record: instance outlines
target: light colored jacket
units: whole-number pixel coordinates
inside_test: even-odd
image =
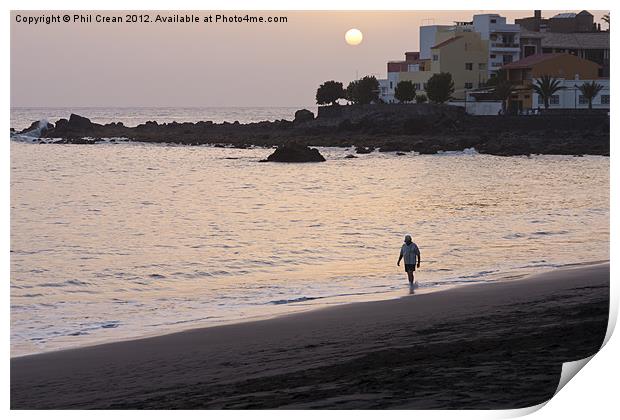
[[[404,263],[409,265],[411,264],[415,265],[417,257],[418,262],[420,259],[420,252],[418,246],[413,242],[410,244],[403,244],[401,250],[401,255],[404,259]]]

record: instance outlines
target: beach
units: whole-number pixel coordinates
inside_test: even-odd
[[[531,406],[551,399],[557,387],[563,362],[581,359],[594,354],[601,347],[607,326],[609,298],[609,263],[550,271],[518,280],[471,285],[384,301],[349,304],[257,321],[192,330],[161,336],[21,357],[11,359],[11,409],[370,409],[391,408],[428,409],[507,409]]]

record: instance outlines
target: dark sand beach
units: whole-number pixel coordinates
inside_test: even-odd
[[[352,304],[260,321],[194,330],[157,337],[11,359],[11,409],[251,409],[268,408],[299,409],[305,408],[358,409],[401,408],[435,409],[505,409],[526,407],[544,402],[553,396],[559,381],[562,363],[590,356],[600,348],[607,328],[609,297],[609,263],[554,271],[519,280],[469,286],[387,301]]]

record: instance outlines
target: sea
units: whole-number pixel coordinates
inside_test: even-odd
[[[226,324],[356,302],[398,298],[472,284],[515,280],[534,273],[609,259],[609,157],[596,156],[555,156],[501,157],[479,154],[474,150],[427,155],[374,152],[351,160],[344,157],[354,151],[347,148],[318,148],[328,161],[316,164],[259,163],[273,151],[265,148],[240,149],[127,142],[90,145],[39,144],[14,136],[11,140],[11,356],[18,356],[169,333],[192,328]],[[99,123],[122,121],[127,127],[148,121],[233,121],[246,122],[292,118],[296,108],[12,108],[10,125],[19,131],[39,119],[54,122],[75,112]],[[396,265],[404,234],[411,234],[421,250],[421,267],[416,273],[419,289],[410,290],[403,267]]]

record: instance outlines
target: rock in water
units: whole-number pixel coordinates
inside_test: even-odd
[[[356,146],[355,149],[357,154],[368,154],[374,151],[374,147],[368,147],[360,146]]]
[[[302,109],[295,112],[294,121],[294,123],[301,123],[314,120],[314,113],[306,109]]]
[[[39,120],[33,122],[29,127],[17,133],[25,136],[34,137],[38,137],[36,138],[42,137],[50,130],[54,128],[53,125],[44,120]]]
[[[267,159],[267,161],[274,162],[323,162],[325,159],[316,148],[310,148],[307,146],[296,144],[279,145],[277,148]]]
[[[88,118],[80,116],[75,114],[71,114],[69,120],[69,126],[71,129],[82,130],[86,130],[91,129],[93,125],[92,123]]]

